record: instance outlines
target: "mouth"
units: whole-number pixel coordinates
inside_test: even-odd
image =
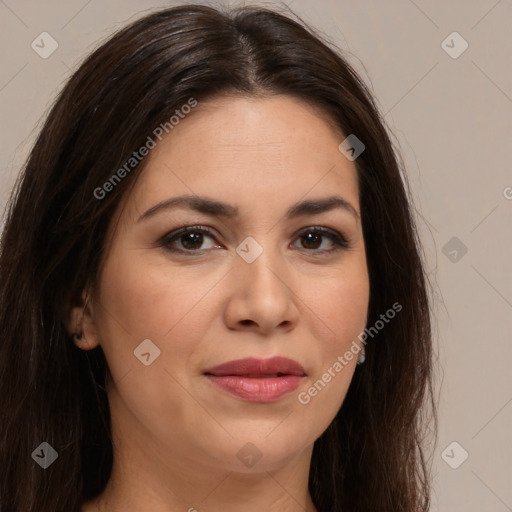
[[[217,387],[231,395],[246,401],[266,403],[276,401],[295,390],[300,384],[306,374],[302,366],[296,361],[281,357],[275,357],[267,359],[248,358],[228,362],[207,370],[203,374]]]

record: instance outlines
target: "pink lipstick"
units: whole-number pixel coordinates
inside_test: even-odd
[[[227,362],[203,372],[212,383],[231,394],[248,401],[264,403],[275,401],[295,390],[300,384],[306,374],[302,366],[294,360],[282,357],[274,357],[267,359],[248,358]]]

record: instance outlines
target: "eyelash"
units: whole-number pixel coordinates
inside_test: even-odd
[[[182,236],[191,233],[200,233],[215,239],[215,236],[211,230],[202,226],[188,226],[166,234],[159,242],[159,246],[163,247],[168,251],[175,253],[188,254],[197,253],[202,254],[204,250],[178,249],[169,245]],[[309,233],[314,233],[330,239],[336,246],[332,249],[327,250],[307,249],[301,249],[308,252],[311,251],[326,254],[350,249],[351,245],[345,237],[339,233],[330,229],[318,226],[313,226],[303,229],[298,233],[297,238],[300,238]]]

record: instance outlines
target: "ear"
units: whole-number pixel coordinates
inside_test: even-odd
[[[67,325],[68,332],[73,336],[73,343],[79,348],[83,350],[90,350],[100,345],[98,332],[94,320],[93,302],[90,295],[84,290],[78,303],[73,303],[69,310]]]

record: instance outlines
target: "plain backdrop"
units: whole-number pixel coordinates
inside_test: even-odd
[[[512,139],[512,2],[491,0],[413,1],[288,0],[285,4],[336,44],[369,84],[404,160],[411,185],[433,290],[435,338],[439,361],[437,388],[439,395],[439,439],[433,458],[435,481],[432,511],[497,512],[512,510],[512,445],[509,438],[512,427],[512,274],[509,269],[511,259],[512,191],[511,153]],[[82,59],[108,35],[144,13],[180,3],[143,0],[96,0],[50,1],[0,0],[0,81],[1,143],[0,206],[3,210],[13,184],[41,124],[58,91]],[[31,45],[40,42],[43,31],[49,33],[59,47],[45,59]],[[276,2],[258,3],[267,6],[283,5]]]

